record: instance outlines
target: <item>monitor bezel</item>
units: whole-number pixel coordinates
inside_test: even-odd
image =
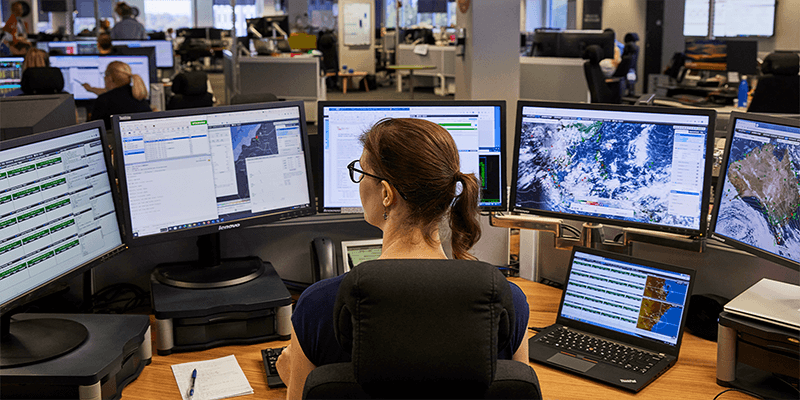
[[[120,216],[120,198],[116,191],[112,189],[112,197],[116,210],[115,214],[119,228],[120,238],[120,245],[107,252],[37,286],[18,296],[11,299],[5,303],[0,305],[0,314],[4,313],[39,297],[51,288],[99,265],[127,248],[123,235],[123,225]],[[115,180],[114,171],[111,159],[111,152],[103,121],[94,121],[34,134],[8,140],[0,141],[0,152],[34,143],[95,129],[99,129],[100,138],[103,150],[107,176],[110,184],[113,189]]]
[[[98,55],[100,54],[90,55],[84,54],[82,55],[64,55],[50,56],[53,57],[63,57],[86,58],[93,57],[108,58],[131,57],[146,57],[148,61],[148,80],[147,91],[148,99],[152,96],[150,84],[157,83],[159,82],[157,76],[157,69],[155,66],[155,58],[145,54],[134,54],[126,55],[122,54],[114,55]],[[91,102],[96,101],[97,97],[93,98],[75,98],[75,102]],[[105,70],[100,72],[104,74]],[[57,69],[61,67],[53,67]],[[74,93],[71,93],[74,97]]]
[[[537,101],[518,101],[517,106],[516,122],[514,136],[513,161],[511,175],[511,195],[509,199],[509,211],[555,218],[601,224],[622,228],[635,228],[700,238],[705,237],[708,221],[712,172],[713,162],[714,138],[714,130],[716,119],[716,111],[712,109],[697,109],[623,105]],[[632,221],[557,212],[516,207],[519,160],[520,135],[523,107],[534,107],[621,112],[694,115],[708,117],[709,121],[707,130],[704,179],[703,191],[700,209],[700,223],[697,229],[651,224]]]
[[[257,103],[240,105],[197,108],[167,111],[114,115],[112,119],[115,147],[114,160],[116,164],[120,192],[121,210],[123,219],[125,243],[132,247],[156,243],[188,237],[197,237],[203,235],[219,233],[224,230],[237,229],[295,218],[314,215],[316,211],[308,135],[308,131],[303,101],[283,101],[285,102]],[[150,235],[134,237],[132,233],[131,216],[128,201],[127,181],[125,171],[120,130],[120,121],[126,122],[153,119],[158,119],[196,115],[225,113],[291,107],[296,107],[299,111],[299,117],[304,154],[309,201],[308,207],[293,210],[254,216],[246,218]]]
[[[721,200],[727,172],[730,153],[736,122],[740,119],[757,122],[761,122],[782,125],[787,125],[793,127],[800,128],[800,120],[755,113],[745,113],[733,111],[731,113],[726,134],[726,140],[722,163],[720,167],[718,180],[715,188],[714,205],[711,215],[708,231],[708,236],[715,240],[758,257],[795,270],[800,271],[800,263],[729,237],[719,234],[715,232],[719,211],[719,205]]]
[[[501,204],[497,206],[480,206],[481,212],[506,211],[509,205],[509,201],[506,188],[508,183],[507,160],[508,155],[507,140],[507,123],[506,104],[505,100],[450,100],[446,101],[428,100],[421,100],[362,101],[350,100],[348,101],[319,101],[317,107],[318,135],[324,135],[324,113],[325,107],[356,107],[360,106],[367,107],[406,106],[422,107],[433,106],[449,107],[458,106],[483,106],[500,107],[500,114],[501,168]],[[318,214],[341,214],[341,208],[337,211],[333,208],[325,209],[324,190],[324,150],[320,155],[319,177],[321,190],[318,196]]]

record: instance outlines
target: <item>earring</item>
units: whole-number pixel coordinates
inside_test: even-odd
[[[384,210],[383,217],[384,220],[388,220],[388,215],[386,207]]]

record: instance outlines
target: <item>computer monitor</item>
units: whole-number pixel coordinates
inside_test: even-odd
[[[172,69],[174,66],[174,56],[172,42],[167,40],[113,40],[112,45],[128,46],[128,48],[149,47],[155,48],[155,62],[157,68],[165,68]]]
[[[22,67],[24,61],[24,57],[2,57],[0,60],[0,97],[14,93],[17,93],[21,87]]]
[[[113,46],[116,51],[115,56],[146,56],[148,59],[148,66],[149,82],[158,82],[156,59],[156,47],[130,47],[123,45]],[[149,84],[148,89],[149,91]]]
[[[124,219],[126,243],[132,246],[155,243],[183,237],[201,237],[198,242],[201,253],[198,260],[157,268],[155,275],[161,282],[171,286],[201,288],[229,286],[258,277],[263,270],[263,261],[254,257],[243,260],[220,260],[219,232],[315,214],[314,198],[303,101],[296,101],[201,108],[161,112],[114,115],[113,122],[116,145],[116,158]]]
[[[322,165],[322,192],[319,196],[319,211],[323,213],[363,213],[357,184],[351,182],[346,168],[349,162],[360,158],[363,148],[359,140],[360,135],[369,130],[375,123],[384,118],[419,118],[434,122],[444,127],[453,137],[459,150],[462,173],[475,173],[482,185],[480,204],[483,211],[503,210],[507,208],[506,196],[505,102],[501,101],[323,101],[318,104],[318,122],[323,136]]]
[[[11,322],[10,317],[24,304],[60,289],[74,276],[97,265],[125,249],[117,215],[109,150],[104,141],[105,133],[102,120],[0,142],[0,316],[3,337],[0,343],[0,367],[29,364],[53,358],[68,352],[86,340],[86,328],[75,322],[58,319],[37,319]]]
[[[97,99],[97,95],[84,89],[82,83],[88,83],[93,87],[104,88],[104,74],[108,64],[114,61],[121,61],[126,63],[131,67],[132,73],[140,75],[149,91],[151,71],[149,58],[145,56],[110,56],[88,55],[77,55],[73,56],[50,56],[51,66],[60,69],[64,78],[64,91],[73,94],[76,101]]]
[[[758,72],[757,49],[757,42],[753,40],[728,40],[726,43],[726,57],[727,71],[737,72],[741,75],[754,75]]]
[[[601,47],[605,58],[613,58],[615,45],[615,33],[612,29],[601,30],[567,30],[559,33],[558,52],[558,57],[565,57],[582,58],[586,47],[592,45],[597,45]]]
[[[703,109],[681,109],[597,104],[518,101],[513,161],[510,210],[537,215],[665,232],[700,237],[705,236],[711,177],[715,111]]]
[[[64,55],[89,55],[98,53],[97,42],[75,41],[58,41],[54,42],[43,42],[46,46],[45,52],[55,50]],[[37,42],[37,48],[40,48]]]
[[[728,127],[728,133],[723,160],[715,193],[715,200],[709,232],[711,237],[734,247],[796,270],[800,270],[800,172],[800,121],[796,119],[782,118],[757,114],[732,112]]]
[[[558,44],[560,33],[558,30],[536,29],[533,36],[532,51],[532,56],[549,57],[558,57]]]
[[[727,71],[727,46],[725,41],[715,40],[707,40],[690,40],[685,42],[685,48],[684,53],[686,57],[684,67],[691,70]]]
[[[280,32],[274,29],[273,23],[276,25],[288,36],[290,32],[289,20],[287,15],[275,15],[273,16],[268,16],[250,19],[246,20],[248,26],[252,26],[265,38],[280,37],[284,36]]]

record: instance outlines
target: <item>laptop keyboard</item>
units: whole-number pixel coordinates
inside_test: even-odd
[[[647,352],[613,342],[580,333],[563,327],[560,327],[538,338],[537,341],[556,348],[589,354],[602,361],[617,365],[625,369],[643,374],[664,358],[661,355]]]

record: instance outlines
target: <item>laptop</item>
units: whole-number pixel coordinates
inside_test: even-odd
[[[352,268],[365,261],[377,259],[380,257],[382,250],[382,239],[366,239],[368,240],[341,241],[343,260],[344,272],[349,272]]]
[[[724,311],[742,316],[759,320],[791,329],[800,330],[800,286],[764,278],[723,306]]]
[[[608,252],[575,246],[572,252],[565,287],[559,307],[556,323],[543,330],[529,340],[529,358],[533,361],[551,366],[633,392],[638,392],[675,364],[678,358],[687,311],[695,276],[694,270]]]

